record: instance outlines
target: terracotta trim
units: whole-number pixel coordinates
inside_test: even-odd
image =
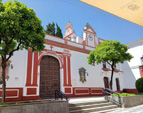
[[[72,86],[71,83],[71,68],[70,57],[67,58],[68,62],[68,85]]]
[[[107,68],[102,68],[103,71],[113,71],[111,69]],[[114,68],[114,72],[118,73],[119,72],[124,72],[116,69],[115,70]]]
[[[63,72],[64,78],[63,76],[64,81],[63,79],[64,85],[65,86],[67,86],[67,71],[66,66],[67,68],[66,63],[66,56],[64,56],[63,58],[64,66],[63,70],[64,69],[63,71],[64,73]]]
[[[49,50],[46,49],[45,51],[48,55],[50,52],[50,56],[51,55],[59,60],[59,62],[61,65],[60,69],[61,68],[63,68],[63,61],[60,55],[64,54],[60,52],[57,52]],[[38,65],[40,65],[41,58],[45,55],[44,52],[40,52],[39,56],[37,57],[39,57],[38,60]]]
[[[115,73],[122,72],[124,72],[117,69],[114,70]]]
[[[91,29],[94,32],[95,35],[96,33],[92,27],[88,27],[88,28],[84,29],[84,31],[90,32],[90,31],[87,31],[88,29]],[[91,33],[93,33],[91,32]]]
[[[65,94],[66,93],[69,97],[83,97],[96,96],[103,96],[104,95],[102,90],[104,89],[101,87],[73,87],[71,92],[70,89],[66,90]],[[71,93],[72,92],[74,93]]]
[[[84,53],[89,54],[90,52],[91,51],[81,48],[80,48],[73,46],[69,45],[56,42],[46,39],[46,44],[56,46],[57,47],[69,49],[75,51]]]
[[[31,51],[29,50],[28,49],[28,54],[27,67],[27,75],[26,86],[31,86],[31,78],[32,64],[32,57],[33,55]]]
[[[65,44],[67,44],[67,41],[70,42],[80,45],[84,45],[80,43],[78,43],[73,41],[60,38],[61,39],[65,41]],[[86,44],[86,46],[90,47],[94,49],[96,48],[92,46]],[[47,34],[48,35],[59,39],[59,37],[54,36]],[[47,39],[44,40],[48,40],[48,42],[50,40]],[[50,41],[51,41],[54,42],[56,42],[51,40]],[[83,42],[85,41],[84,39]],[[59,43],[61,44],[60,41]],[[75,47],[74,45],[73,47]],[[87,37],[87,36],[86,35],[86,37]],[[77,46],[77,48],[78,48],[78,47]],[[81,49],[81,48],[80,47],[80,49]],[[86,49],[85,48],[85,50],[86,50]]]
[[[65,36],[64,35],[64,39],[65,39],[69,36],[75,33],[76,32],[73,32],[69,34]]]
[[[37,89],[38,88],[27,88],[27,95],[36,95]]]
[[[38,86],[37,82],[38,76],[37,78],[38,72],[38,52],[34,52],[34,65],[33,69],[34,67],[33,71],[34,69],[33,74],[33,82],[32,86]]]
[[[39,100],[40,98],[40,96],[23,96],[23,101],[32,100]]]
[[[6,102],[20,101],[24,100],[22,99],[23,95],[23,88],[6,88]],[[0,88],[1,92],[0,90],[0,97],[2,94],[2,88]],[[1,102],[1,97],[0,100]]]
[[[143,78],[143,65],[138,67],[140,68],[139,69],[141,78]]]
[[[107,71],[111,71],[111,69],[107,68],[102,68],[102,70]]]

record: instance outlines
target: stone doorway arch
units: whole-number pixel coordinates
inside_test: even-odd
[[[47,55],[46,55],[42,57],[40,63],[40,97],[41,99],[52,98],[55,96],[55,90],[60,90],[60,65],[58,59],[55,58],[55,57]]]

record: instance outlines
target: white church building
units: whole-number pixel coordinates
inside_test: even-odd
[[[60,90],[66,94],[70,97],[76,97],[99,96],[104,96],[102,89],[105,88],[109,88],[109,83],[111,74],[111,70],[110,66],[105,63],[93,66],[87,63],[87,57],[90,52],[95,49],[98,45],[104,41],[104,39],[98,38],[93,28],[85,26],[83,32],[83,37],[76,37],[75,32],[71,23],[69,22],[66,26],[66,32],[63,39],[61,38],[50,35],[47,34],[45,38],[45,49],[41,52],[35,52],[33,53],[29,50],[24,50],[16,52],[14,54],[10,60],[7,64],[6,73],[6,101],[14,101],[31,100],[51,98],[55,96],[55,90]],[[120,64],[118,64],[114,73],[113,84],[113,90],[117,91],[121,91],[125,88],[127,89],[129,88],[131,89],[136,88],[126,82],[125,80],[128,80],[128,76],[125,74],[132,75],[125,71],[124,72],[125,67]],[[1,95],[2,90],[1,88],[0,93]],[[129,78],[133,80],[135,78]],[[135,72],[137,71],[132,71]]]

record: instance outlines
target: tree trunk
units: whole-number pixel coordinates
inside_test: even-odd
[[[6,88],[5,75],[6,64],[6,60],[4,58],[2,61],[2,83],[3,81],[2,90],[2,103],[5,102],[5,98]]]
[[[113,89],[112,86],[113,82],[112,84],[113,80],[113,76],[114,70],[114,64],[111,65],[112,70],[111,75],[110,87],[111,91]]]

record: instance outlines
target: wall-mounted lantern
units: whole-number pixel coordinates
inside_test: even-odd
[[[10,65],[11,69],[13,69],[13,64]]]

